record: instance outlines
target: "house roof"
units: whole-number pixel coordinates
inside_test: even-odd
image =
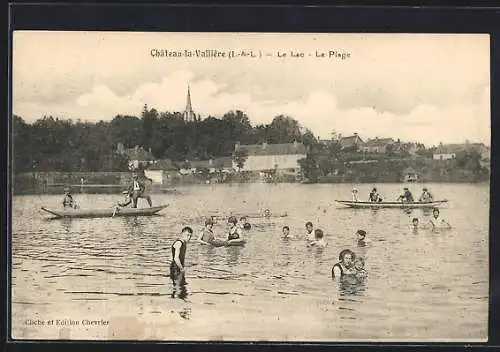
[[[365,145],[365,146],[370,147],[385,146],[395,143],[394,139],[392,138],[374,138],[376,139],[371,139],[366,142]]]
[[[275,144],[265,144],[250,145],[239,145],[238,150],[242,149],[247,151],[248,156],[269,155],[289,155],[306,154],[307,150],[303,143],[298,143]]]
[[[452,154],[466,149],[466,145],[464,144],[440,144],[437,148],[434,154]]]
[[[346,137],[342,137],[340,140],[340,145],[341,143],[342,148],[347,148],[355,146],[357,144],[364,144],[363,140],[357,135],[353,135],[353,136]]]

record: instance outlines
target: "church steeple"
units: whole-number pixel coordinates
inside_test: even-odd
[[[190,87],[188,83],[187,100],[186,107],[184,112],[183,115],[185,121],[196,121],[196,116],[192,108],[190,92]]]

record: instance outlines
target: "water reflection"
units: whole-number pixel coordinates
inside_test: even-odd
[[[186,286],[187,286],[187,283],[185,279],[185,275],[183,271],[173,277],[171,277],[172,283],[172,292],[171,297],[174,298],[178,298],[184,300],[187,298],[188,294]]]
[[[227,251],[228,255],[227,261],[229,266],[234,266],[238,264],[239,262],[239,256],[241,248],[242,247],[231,246],[233,247],[229,246],[231,247],[227,247]]]
[[[70,218],[62,218],[61,221],[63,228],[65,232],[70,233],[72,228],[72,219]]]
[[[339,281],[339,297],[348,296],[363,296],[365,292],[366,286],[366,278],[358,277],[351,275],[347,275],[342,277]]]

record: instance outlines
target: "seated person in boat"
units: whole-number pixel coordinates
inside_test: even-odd
[[[355,188],[353,188],[352,193],[352,200],[353,202],[357,202],[359,201],[357,193],[358,193],[357,189]]]
[[[68,188],[65,188],[64,191],[64,197],[62,203],[64,208],[71,208],[76,209],[77,207],[76,203],[73,198],[71,192],[72,191]]]
[[[421,195],[419,199],[419,202],[431,202],[433,201],[433,197],[430,192],[429,192],[427,188],[423,188],[422,194]]]
[[[283,234],[282,238],[285,239],[289,239],[294,238],[294,236],[290,234],[290,230],[289,226],[283,226],[282,231],[282,236]]]
[[[412,194],[407,187],[404,187],[403,192],[403,194],[398,197],[397,200],[405,203],[409,203],[414,202],[414,199]]]
[[[340,278],[346,275],[353,275],[356,273],[356,269],[354,267],[354,263],[356,256],[354,252],[349,249],[344,249],[346,250],[341,251],[339,255],[339,260],[332,268],[332,278]]]
[[[434,208],[433,211],[433,216],[430,221],[430,227],[431,225],[433,231],[437,231],[440,229],[449,229],[452,227],[451,226],[447,221],[440,217],[440,211],[438,208]]]
[[[119,207],[126,207],[132,203],[132,193],[133,193],[131,189],[121,192],[124,194],[124,200],[121,202],[119,202],[117,203]]]
[[[356,271],[355,274],[356,278],[361,279],[362,279],[366,278],[367,274],[366,270],[364,269],[365,265],[365,261],[364,258],[360,257],[356,257],[355,261],[354,262],[354,267]]]
[[[316,229],[314,232],[315,237],[314,241],[309,242],[308,246],[314,246],[318,248],[323,248],[327,246],[327,242],[324,239],[324,232],[320,229]]]
[[[382,199],[377,191],[377,189],[375,188],[373,188],[369,195],[369,201],[372,202],[382,202]]]
[[[305,224],[306,230],[306,240],[311,242],[315,240],[315,235],[313,231],[313,225],[310,221]]]
[[[240,228],[237,224],[238,222],[236,217],[234,216],[230,216],[228,220],[228,224],[230,227],[228,237],[227,239],[230,240],[240,239]]]

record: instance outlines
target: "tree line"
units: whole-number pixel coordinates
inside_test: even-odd
[[[128,157],[117,152],[117,147],[120,142],[127,148],[141,146],[146,150],[150,150],[154,158],[159,159],[167,158],[175,161],[200,160],[224,156],[231,156],[236,142],[243,144],[278,143],[290,143],[298,141],[314,148],[318,141],[311,131],[303,127],[293,117],[282,115],[276,116],[271,123],[252,126],[248,116],[240,110],[230,111],[220,117],[210,116],[200,121],[192,122],[184,121],[182,113],[160,112],[145,105],[141,116],[117,115],[110,121],[101,121],[96,123],[68,120],[50,116],[45,116],[30,124],[25,122],[21,116],[13,116],[12,126],[13,166],[15,172],[38,171],[61,171],[65,172],[84,171],[126,171],[128,167]]]

